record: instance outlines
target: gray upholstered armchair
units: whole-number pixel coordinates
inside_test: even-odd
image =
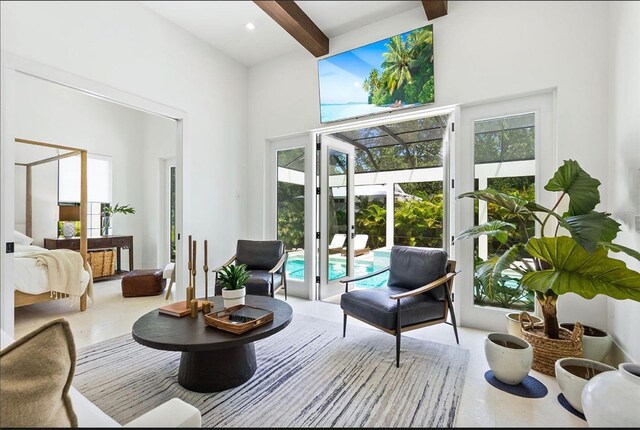
[[[284,245],[282,241],[265,241],[237,240],[236,254],[232,257],[220,267],[214,270],[216,275],[215,290],[215,295],[220,295],[222,291],[222,286],[217,283],[217,273],[223,267],[233,263],[238,264],[246,264],[251,276],[249,280],[245,283],[247,294],[258,295],[270,295],[272,298],[283,287],[286,301],[287,297],[286,263],[287,255],[284,250]]]
[[[346,337],[346,324],[348,315],[396,336],[396,366],[399,367],[401,333],[407,331],[439,323],[446,323],[449,310],[457,344],[459,341],[453,304],[453,279],[456,274],[455,269],[456,262],[448,259],[447,253],[441,250],[393,245],[390,257],[390,266],[365,276],[346,279],[341,281],[345,286],[345,292],[341,297],[341,306],[344,315],[343,328],[343,337]],[[380,288],[362,289],[349,291],[349,284],[388,271],[389,277],[386,287]]]

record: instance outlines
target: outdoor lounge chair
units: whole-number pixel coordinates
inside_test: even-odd
[[[368,234],[357,234],[354,238],[354,254],[356,258],[361,255],[366,254],[371,251],[367,246],[368,238]],[[346,256],[346,249],[342,250],[341,255]]]
[[[246,294],[274,296],[281,288],[284,288],[285,300],[287,299],[287,291],[286,268],[287,253],[285,251],[283,242],[278,240],[274,241],[264,241],[238,240],[237,245],[236,254],[232,257],[219,268],[214,270],[216,275],[215,290],[216,295],[222,295],[222,287],[217,281],[217,273],[223,267],[233,263],[238,264],[246,264],[251,276],[245,284],[246,290]]]
[[[452,300],[453,279],[456,274],[455,270],[456,262],[448,259],[447,253],[443,250],[402,246],[392,246],[389,267],[358,277],[341,280],[345,285],[345,293],[341,295],[340,305],[343,310],[343,337],[346,336],[347,314],[388,333],[396,336],[396,366],[399,367],[401,332],[441,323],[447,323],[448,312],[451,311],[451,319],[457,344],[459,342]],[[349,290],[349,284],[377,275],[389,270],[389,276],[386,287],[365,289]]]
[[[342,250],[344,246],[346,239],[346,234],[334,234],[331,242],[328,247],[329,253],[329,254],[340,253]]]

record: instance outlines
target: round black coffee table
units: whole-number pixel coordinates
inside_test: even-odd
[[[292,318],[292,308],[286,302],[266,296],[247,295],[244,304],[273,311],[275,320],[243,334],[238,335],[205,325],[202,311],[197,318],[192,318],[188,315],[180,318],[160,313],[157,309],[146,314],[133,324],[132,335],[135,341],[143,345],[156,349],[182,352],[178,377],[179,384],[190,390],[198,392],[216,392],[239,386],[251,378],[257,369],[255,350],[253,342],[265,338],[282,330],[289,324]],[[213,303],[212,312],[224,309],[222,297],[217,296],[209,299]]]

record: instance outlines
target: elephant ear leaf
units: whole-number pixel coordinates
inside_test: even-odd
[[[513,246],[509,249],[503,254],[499,257],[494,267],[493,272],[492,279],[498,279],[502,276],[502,272],[510,267],[518,258],[520,253],[524,247],[524,244],[518,243]]]
[[[504,245],[508,239],[508,230],[514,230],[515,226],[514,224],[498,220],[493,220],[488,222],[475,226],[469,228],[458,235],[454,240],[470,239],[474,239],[483,235],[487,235],[489,237],[494,237]]]
[[[640,253],[636,250],[621,245],[603,241],[604,242],[599,242],[599,245],[604,247],[609,250],[615,252],[622,252],[640,261]]]
[[[601,183],[600,181],[592,177],[581,168],[577,161],[571,160],[565,160],[563,165],[557,171],[544,188],[549,191],[555,191],[566,192],[570,198],[568,215],[580,215],[590,213],[600,201],[600,197],[598,188]]]
[[[512,196],[504,193],[502,193],[490,188],[485,188],[487,189],[464,193],[458,196],[458,198],[468,197],[473,198],[497,205],[512,214],[530,214],[529,210],[526,206],[529,202],[516,196]]]
[[[570,237],[564,237],[546,238],[533,238],[528,241],[526,249],[533,257],[543,260],[550,264],[551,268],[540,271],[526,273],[521,280],[522,285],[529,290],[544,292],[550,289],[555,293],[559,295],[572,292],[589,299],[601,294],[617,299],[631,299],[640,302],[640,274],[626,267],[624,262],[608,257],[608,251],[604,248],[599,248],[591,254]]]
[[[614,240],[620,230],[620,224],[608,216],[611,214],[593,211],[582,215],[569,216],[565,218],[561,225],[569,230],[573,238],[581,244],[587,251],[592,252],[595,250],[599,242],[610,242]]]

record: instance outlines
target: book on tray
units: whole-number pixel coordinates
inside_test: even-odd
[[[186,302],[183,300],[176,302],[159,308],[159,312],[165,314],[178,317],[182,317],[190,314],[190,308],[186,306]],[[198,300],[198,311],[202,310],[202,301]]]

